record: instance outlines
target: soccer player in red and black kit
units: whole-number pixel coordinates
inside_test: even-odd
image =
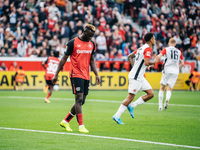
[[[58,57],[59,57],[59,53],[58,51],[54,51],[54,57],[51,57],[53,56],[47,58],[47,60],[42,63],[42,65],[46,71],[45,72],[45,78],[47,86],[44,89],[45,94],[48,90],[49,88],[49,94],[48,92],[46,99],[45,97],[45,102],[48,103],[50,103],[49,98],[51,95],[53,91],[54,82],[53,84],[52,79],[53,78],[55,74],[60,61]]]
[[[80,36],[73,39],[68,42],[67,45],[66,49],[65,54],[62,58],[58,67],[55,75],[52,80],[54,84],[57,80],[59,71],[61,70],[65,63],[68,57],[70,56],[71,65],[70,76],[73,94],[75,94],[75,103],[72,107],[71,110],[66,117],[62,121],[59,125],[63,127],[68,131],[72,131],[72,130],[69,125],[70,120],[76,115],[78,123],[79,123],[79,131],[84,133],[88,133],[89,132],[85,127],[83,124],[82,106],[85,102],[86,96],[88,95],[89,87],[90,76],[89,73],[89,65],[96,76],[96,80],[98,85],[100,83],[100,79],[97,71],[94,59],[95,46],[94,42],[91,41],[91,39],[94,35],[95,31],[95,26],[89,24],[84,27],[84,31],[83,32]]]

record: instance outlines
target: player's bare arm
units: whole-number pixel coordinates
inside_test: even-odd
[[[135,58],[135,55],[133,51],[132,53],[128,55],[128,60],[130,63],[132,67],[134,65],[133,58]]]
[[[55,74],[53,78],[52,79],[53,84],[55,84],[57,80],[58,76],[58,75],[60,71],[63,67],[66,62],[68,57],[70,56],[68,55],[64,55],[61,60]]]
[[[96,66],[94,59],[94,57],[95,56],[91,55],[90,62],[91,69],[94,73],[96,76],[97,85],[100,84],[100,79],[97,71]]]
[[[42,65],[44,69],[46,69],[45,64],[45,62],[42,62]]]
[[[156,58],[152,61],[150,61],[148,62],[149,66],[152,66],[159,62],[160,62],[162,56],[163,56],[161,52],[160,54],[156,56]],[[145,63],[145,65],[146,65],[146,64]]]
[[[179,70],[181,70],[184,65],[184,61],[182,60],[179,61],[181,62],[179,66]]]

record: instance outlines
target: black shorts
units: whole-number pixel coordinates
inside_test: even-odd
[[[91,81],[80,78],[70,78],[71,80],[71,82],[73,94],[80,93],[84,93],[84,95],[88,95],[89,87],[89,82]]]
[[[52,81],[53,80],[46,80],[46,84],[50,86],[53,86],[54,85]]]

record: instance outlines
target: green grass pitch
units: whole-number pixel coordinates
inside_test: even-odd
[[[135,119],[131,118],[127,110],[122,114],[121,118],[125,125],[118,125],[111,119],[127,95],[127,91],[99,91],[91,90],[83,107],[83,114],[84,124],[90,132],[84,136],[85,134],[78,133],[78,124],[75,117],[70,123],[70,126],[73,130],[73,132],[66,132],[65,129],[59,126],[60,121],[66,116],[74,102],[74,96],[70,90],[66,91],[54,91],[50,99],[51,103],[49,104],[44,103],[44,98],[47,96],[41,91],[0,91],[0,150],[68,150],[72,149],[83,150],[123,150],[135,149],[140,150],[169,150],[200,149],[200,92],[178,91],[173,91],[168,110],[158,111],[158,91],[155,91],[155,97],[145,104],[136,107],[134,111]],[[135,99],[144,94],[143,92],[139,92]]]

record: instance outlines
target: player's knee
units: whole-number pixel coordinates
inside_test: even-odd
[[[131,100],[132,102],[133,98],[134,100],[135,94],[133,94],[129,93],[127,99]]]
[[[83,98],[82,97],[78,97],[76,100],[76,103],[80,104],[78,105],[83,105]]]
[[[155,97],[154,96],[154,93],[152,93],[151,98]]]
[[[149,99],[153,98],[154,96],[154,92],[151,92],[147,95],[149,95]]]

